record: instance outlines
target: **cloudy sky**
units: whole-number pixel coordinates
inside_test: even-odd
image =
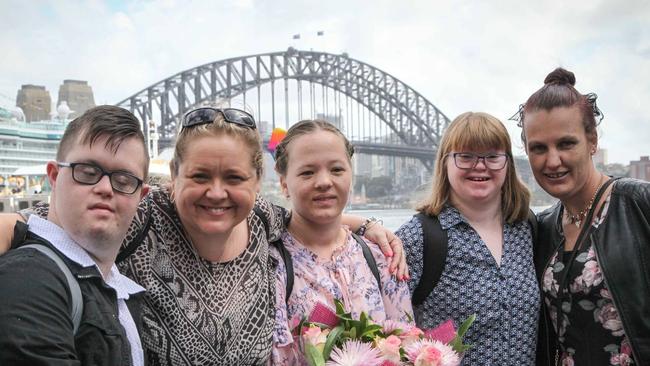
[[[289,0],[145,1],[0,0],[0,106],[12,106],[21,84],[45,85],[55,101],[59,86],[65,78],[87,80],[92,86],[97,104],[115,103],[154,83],[185,69],[230,57],[285,50],[290,46],[336,53],[347,52],[349,56],[377,67],[397,77],[419,92],[451,118],[467,110],[486,111],[498,117],[508,125],[516,144],[515,154],[522,154],[518,128],[508,119],[532,92],[540,87],[546,74],[559,65],[576,73],[578,91],[598,93],[598,103],[606,116],[600,128],[600,146],[607,149],[610,162],[628,163],[642,155],[650,155],[650,109],[641,106],[650,102],[650,0],[604,1],[523,1],[519,0],[491,1],[332,0],[324,1]],[[300,41],[293,41],[292,34],[302,34]],[[319,30],[324,31],[324,37],[315,37]]]

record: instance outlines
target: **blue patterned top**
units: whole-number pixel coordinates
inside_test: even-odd
[[[540,306],[540,294],[533,263],[533,251],[530,227],[526,221],[503,225],[503,253],[500,267],[478,234],[457,209],[447,206],[439,215],[441,226],[448,234],[448,252],[443,273],[437,285],[423,303],[414,309],[417,326],[426,329],[432,328],[450,318],[458,325],[473,313],[478,316],[465,337],[465,343],[474,345],[464,356],[462,365],[534,365],[537,335],[538,313]],[[423,263],[423,232],[420,220],[414,217],[399,228],[396,234],[403,241],[411,276],[409,287],[412,293],[421,278]]]

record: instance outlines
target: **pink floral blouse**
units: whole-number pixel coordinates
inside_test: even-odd
[[[409,290],[406,282],[398,282],[389,272],[389,260],[382,253],[377,245],[367,242],[377,264],[381,282],[381,290],[363,255],[361,247],[348,231],[346,243],[335,250],[330,260],[320,258],[304,246],[286,231],[282,236],[283,243],[293,258],[294,278],[293,290],[287,303],[286,298],[286,269],[281,258],[276,250],[272,250],[272,255],[278,260],[276,296],[277,306],[272,363],[278,365],[304,364],[304,360],[298,347],[297,341],[292,338],[291,331],[303,317],[309,317],[316,304],[320,303],[335,311],[334,299],[340,299],[352,316],[358,318],[362,312],[366,312],[376,323],[390,320],[408,322],[413,316]]]

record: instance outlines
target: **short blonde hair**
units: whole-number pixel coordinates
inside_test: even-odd
[[[455,118],[444,133],[437,153],[431,190],[431,194],[415,208],[420,212],[431,215],[439,215],[445,205],[449,204],[451,188],[445,162],[450,152],[455,151],[503,149],[508,156],[506,177],[501,194],[503,216],[507,223],[526,220],[528,215],[530,198],[530,193],[526,186],[520,181],[516,173],[510,138],[505,126],[496,118],[486,113],[478,112],[466,112]]]
[[[262,139],[257,129],[253,129],[225,121],[222,114],[218,113],[214,121],[209,123],[183,128],[179,132],[176,140],[173,158],[170,163],[172,177],[176,177],[179,171],[179,167],[183,160],[189,144],[196,139],[207,136],[217,137],[224,135],[240,139],[251,149],[251,163],[255,170],[258,178],[261,178],[263,174],[263,160]]]

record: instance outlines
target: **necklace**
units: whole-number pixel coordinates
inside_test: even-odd
[[[597,194],[607,180],[603,180],[601,175],[601,181],[590,200],[584,208],[576,214],[571,214],[567,207],[566,211],[568,218],[569,224],[573,224],[577,227],[579,227],[589,211],[591,209]]]

